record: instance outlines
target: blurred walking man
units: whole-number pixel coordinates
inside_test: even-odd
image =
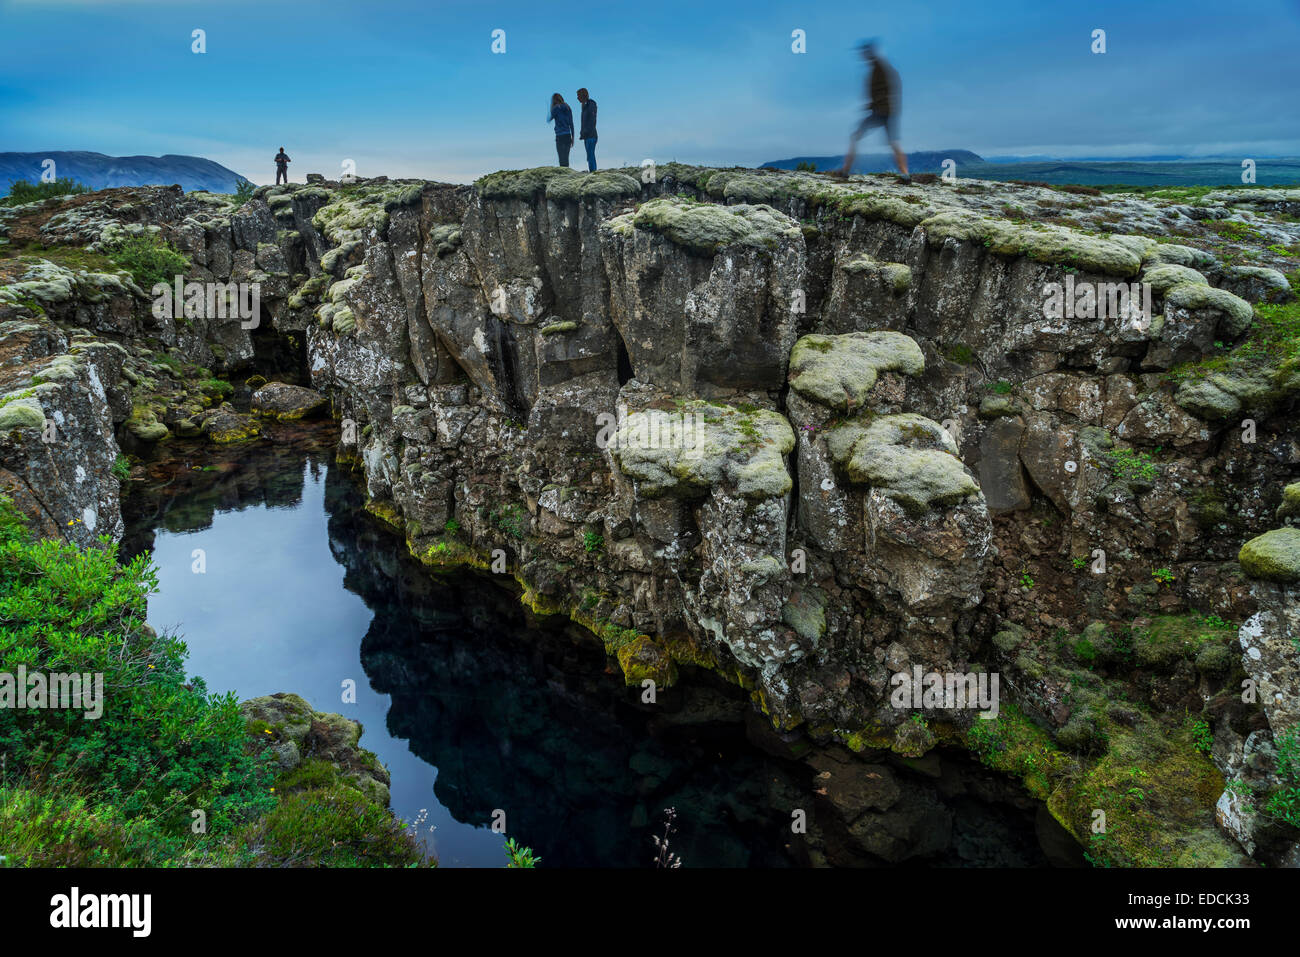
[[[900,109],[900,84],[897,71],[878,53],[876,40],[869,40],[860,45],[861,56],[870,66],[866,87],[868,113],[852,135],[841,174],[847,176],[851,174],[859,139],[868,131],[878,126],[884,126],[896,165],[903,177],[904,182],[911,183],[906,154],[902,151],[898,136],[898,124]]]

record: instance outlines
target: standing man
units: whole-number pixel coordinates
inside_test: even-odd
[[[594,172],[597,168],[595,156],[595,148],[597,141],[596,121],[597,113],[597,102],[590,98],[586,88],[582,88],[577,91],[577,98],[581,105],[581,126],[579,138],[583,139],[586,150],[589,171]]]
[[[902,151],[898,136],[898,123],[901,95],[898,73],[877,51],[877,40],[867,40],[860,47],[862,58],[869,64],[870,70],[866,84],[869,112],[853,133],[841,174],[847,176],[851,174],[858,141],[867,131],[877,126],[884,126],[896,165],[906,183],[911,183],[906,154]]]
[[[276,176],[276,185],[279,185],[282,177],[285,184],[288,184],[287,165],[291,161],[285,152],[283,145],[274,159],[277,171]]]

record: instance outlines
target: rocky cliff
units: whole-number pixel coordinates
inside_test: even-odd
[[[261,188],[250,202],[159,187],[107,191],[0,211],[0,404],[0,477],[47,532],[82,541],[121,530],[114,462],[122,449],[145,458],[172,433],[238,441],[256,436],[258,414],[295,415],[311,397],[259,392],[250,411],[225,402],[227,379],[299,364],[344,424],[340,457],[360,468],[371,511],[394,526],[427,565],[466,563],[515,576],[535,613],[567,616],[601,639],[632,685],[667,686],[706,668],[745,688],[778,731],[918,757],[937,745],[962,745],[1023,782],[1100,862],[1163,864],[1299,863],[1297,832],[1273,799],[1294,786],[1300,562],[1297,432],[1300,331],[1286,270],[1300,251],[1300,190],[1241,189],[1137,197],[973,181],[900,184],[887,175],[839,181],[814,174],[669,166],[588,174],[555,168],[496,173],[471,186],[380,179]],[[170,318],[102,255],[117,236],[157,233],[189,257],[191,282],[258,284],[261,323],[202,308]],[[892,676],[921,672],[1000,675],[1003,700],[994,722],[929,700],[895,708]]]

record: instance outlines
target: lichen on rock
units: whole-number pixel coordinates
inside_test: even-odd
[[[644,203],[633,213],[625,214],[610,221],[610,228],[616,231],[635,228],[660,234],[673,243],[699,255],[712,256],[724,247],[743,246],[766,250],[773,249],[783,242],[802,241],[802,234],[797,223],[789,217],[768,206],[758,205],[717,206],[709,204],[690,203],[676,198],[661,198]]]
[[[830,408],[844,410],[860,408],[882,372],[892,371],[914,376],[925,371],[924,356],[916,342],[908,336],[892,331],[856,332],[833,336],[809,335],[797,340],[790,357],[789,380],[793,389]]]
[[[979,486],[961,462],[954,440],[940,425],[912,412],[854,420],[832,428],[827,435],[827,445],[833,460],[850,482],[880,489],[912,513],[922,513],[933,508],[958,504],[979,492]]]
[[[787,420],[780,413],[759,409],[744,409],[696,400],[682,403],[677,414],[655,410],[632,412],[610,441],[610,452],[622,473],[637,480],[641,493],[651,497],[667,494],[697,495],[723,483],[745,498],[760,499],[786,495],[793,485],[783,458],[795,448],[794,434]]]

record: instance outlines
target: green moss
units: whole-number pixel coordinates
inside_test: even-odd
[[[1163,297],[1172,289],[1180,285],[1191,284],[1209,285],[1203,274],[1193,269],[1173,264],[1149,266],[1142,274],[1142,281],[1150,284],[1154,295]]]
[[[1283,491],[1282,501],[1277,511],[1276,516],[1279,521],[1288,518],[1300,517],[1300,481],[1286,485]]]
[[[487,175],[474,182],[480,196],[486,199],[509,200],[529,200],[545,193],[554,179],[580,179],[582,174],[570,168],[548,166],[522,170],[504,170]]]
[[[770,207],[745,205],[721,206],[688,203],[676,198],[661,198],[642,204],[636,212],[617,217],[608,223],[615,232],[626,232],[629,227],[654,232],[697,255],[712,256],[724,247],[739,246],[764,250],[774,250],[781,242],[802,241],[802,235],[797,222]]]
[[[787,420],[778,413],[764,410],[742,411],[734,407],[697,400],[682,403],[677,414],[653,410],[631,413],[611,441],[610,450],[621,471],[639,482],[639,492],[650,497],[667,493],[695,496],[718,484],[728,484],[744,497],[759,499],[785,495],[793,487],[784,459],[795,448],[794,434]],[[654,435],[669,437],[665,440],[651,441]]]
[[[816,644],[826,632],[825,597],[817,588],[800,589],[781,609],[781,620],[808,642]]]
[[[592,200],[610,202],[640,196],[641,184],[636,176],[621,170],[602,170],[594,173],[555,177],[547,181],[545,191],[548,201],[560,203]]]
[[[8,403],[0,410],[0,430],[7,431],[12,429],[29,428],[42,429],[45,425],[45,416],[38,403],[33,400],[21,400]]]
[[[1139,257],[1124,245],[1063,227],[1018,225],[965,210],[948,210],[934,215],[921,223],[930,244],[937,246],[948,240],[980,243],[994,253],[1007,256],[1023,256],[1036,261],[1107,275],[1128,276],[1137,274],[1141,265]]]
[[[924,356],[915,341],[900,333],[889,331],[856,332],[835,336],[812,335],[803,337],[795,344],[790,357],[790,385],[799,393],[830,408],[844,410],[861,407],[881,372],[894,371],[907,375],[918,375],[925,371]]]
[[[628,686],[640,687],[644,680],[653,680],[657,688],[668,687],[676,683],[678,676],[676,665],[672,657],[659,645],[647,636],[639,636],[617,648],[616,656]]]
[[[932,508],[956,505],[979,492],[979,487],[963,466],[952,437],[937,423],[918,415],[908,413],[878,417],[867,421],[853,421],[833,428],[827,435],[827,446],[833,460],[851,482],[878,488],[913,514],[920,514]]]
[[[1238,556],[1242,568],[1249,577],[1283,583],[1300,582],[1300,529],[1288,527],[1271,531],[1250,540],[1243,545]]]
[[[1206,285],[1202,282],[1184,282],[1172,287],[1165,295],[1166,304],[1177,308],[1191,310],[1210,310],[1223,313],[1226,318],[1225,334],[1233,336],[1239,335],[1249,327],[1253,318],[1253,313],[1250,305],[1230,292]]]
[[[1195,660],[1206,647],[1229,647],[1236,641],[1236,629],[1224,622],[1192,613],[1192,614],[1155,616],[1148,627],[1135,630],[1133,637],[1134,661],[1141,666],[1169,672],[1181,660]]]

